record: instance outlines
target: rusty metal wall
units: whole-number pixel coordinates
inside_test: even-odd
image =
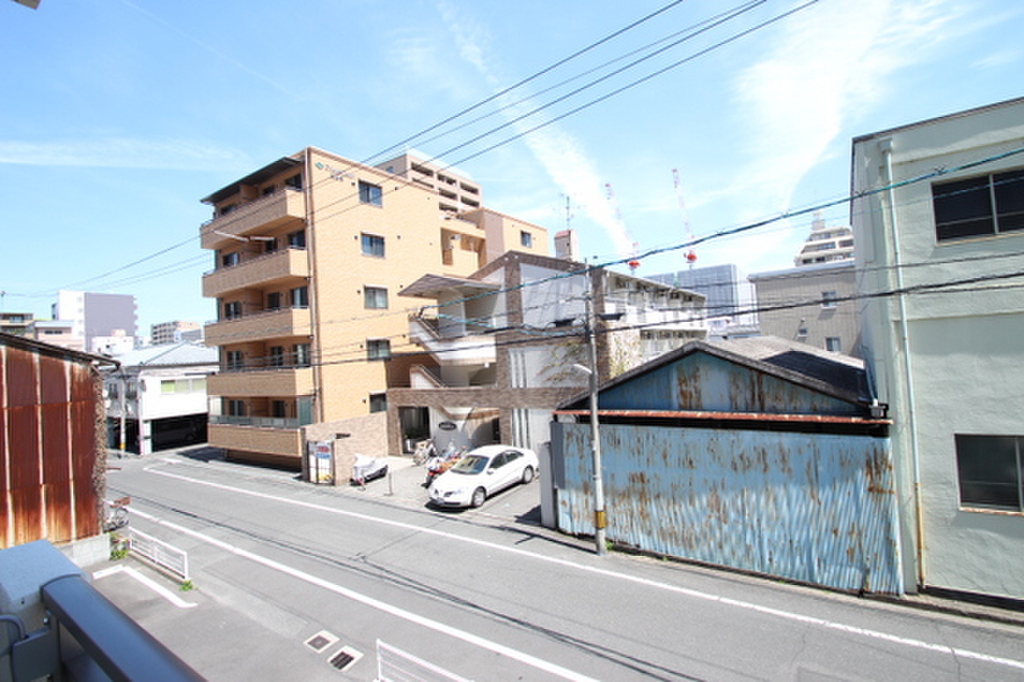
[[[602,424],[601,433],[608,540],[642,550],[840,589],[902,595],[890,439],[864,436]],[[553,473],[557,492],[559,530],[570,534],[593,535],[592,463],[589,424],[553,424],[552,440],[560,440],[563,461]]]
[[[10,346],[0,347],[0,395],[4,398],[0,402],[0,484],[2,519],[0,526],[0,548],[45,538],[59,544],[95,535],[100,531],[100,499],[98,489],[97,411],[98,407],[97,379],[89,363]]]

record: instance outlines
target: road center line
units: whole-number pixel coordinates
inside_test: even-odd
[[[389,520],[312,503],[202,480],[157,469],[156,465],[143,469],[148,472],[179,480],[248,496],[306,508],[406,530],[415,531],[533,559],[610,578],[634,583],[732,607],[818,627],[923,650],[1024,670],[1024,661],[992,656],[968,650],[903,637],[828,620],[763,606],[757,604],[672,585],[592,566],[582,565],[563,559],[542,556],[525,550],[401,522]]]
[[[131,513],[231,553],[362,604],[366,606],[480,647],[565,679],[581,682],[598,682],[595,679],[509,647],[376,599],[269,558],[249,551],[173,522],[134,509]]]

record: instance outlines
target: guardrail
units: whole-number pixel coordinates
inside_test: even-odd
[[[183,582],[190,580],[188,557],[186,552],[154,537],[133,528],[129,528],[129,540],[131,552],[149,561],[178,578]]]

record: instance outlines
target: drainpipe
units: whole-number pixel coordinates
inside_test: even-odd
[[[899,347],[903,352],[908,425],[913,475],[915,519],[917,578],[918,588],[923,588],[925,581],[924,530],[923,505],[921,498],[921,484],[920,455],[915,406],[915,396],[909,338],[902,258],[899,235],[899,225],[895,203],[895,196],[892,157],[892,138],[887,138],[880,141],[879,145],[885,160],[886,184],[890,187],[887,191],[891,244],[895,269],[898,307],[899,311]]]
[[[322,340],[318,326],[319,299],[318,292],[319,281],[316,264],[315,244],[316,240],[313,217],[314,213],[313,200],[313,165],[311,159],[311,148],[307,146],[304,151],[303,190],[305,197],[305,219],[307,260],[310,276],[307,291],[309,306],[311,328],[310,345],[310,361],[313,367],[313,390],[314,408],[317,423],[326,421],[321,388],[323,384],[322,367],[323,354],[318,352],[318,358],[314,359],[314,346],[319,347]],[[305,457],[304,451],[300,456]]]

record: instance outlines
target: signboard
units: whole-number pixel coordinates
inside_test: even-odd
[[[333,445],[331,441],[311,441],[307,442],[309,481],[318,484],[328,484],[333,483]]]

